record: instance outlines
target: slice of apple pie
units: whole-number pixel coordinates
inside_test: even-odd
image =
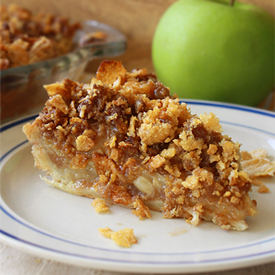
[[[192,114],[185,103],[180,103],[178,98],[171,96],[168,88],[158,81],[155,76],[144,69],[127,72],[119,61],[104,61],[99,67],[96,77],[88,84],[80,84],[67,79],[62,82],[45,86],[49,96],[44,108],[32,124],[27,124],[22,128],[32,145],[32,153],[37,167],[47,172],[52,177],[44,179],[50,184],[72,194],[103,199],[107,202],[131,208],[139,218],[150,217],[150,210],[163,211],[163,218],[183,218],[193,225],[197,225],[201,220],[212,221],[223,229],[245,230],[248,226],[244,220],[248,216],[253,216],[257,213],[256,202],[250,199],[251,179],[241,170],[239,144],[232,141],[230,137],[223,135],[218,118],[213,113],[198,115]]]

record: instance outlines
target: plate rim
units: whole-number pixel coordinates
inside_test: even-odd
[[[271,254],[264,256],[260,253],[257,258],[250,258],[245,261],[234,261],[235,266],[231,268],[223,261],[222,267],[219,263],[217,266],[217,260],[209,264],[198,262],[196,267],[194,264],[189,265],[183,264],[175,264],[173,270],[171,270],[171,264],[165,263],[166,267],[162,266],[160,268],[159,263],[148,266],[139,266],[137,270],[132,270],[133,266],[133,263],[123,263],[124,267],[119,264],[115,264],[113,263],[108,265],[106,261],[104,262],[104,269],[107,270],[141,273],[146,272],[151,272],[168,273],[166,272],[175,273],[180,273],[206,271],[229,270],[229,269],[245,267],[271,262],[275,260],[275,250],[268,252],[266,252]],[[191,105],[200,105],[213,106],[223,108],[235,109],[241,111],[251,112],[258,115],[264,115],[275,119],[275,113],[270,111],[260,109],[236,104],[231,104],[219,102],[208,101],[200,100],[180,99],[181,101]],[[45,248],[38,248],[33,245],[27,244],[23,244],[17,240],[2,234],[3,233],[0,227],[0,239],[9,244],[32,254],[39,252],[39,254],[48,259],[55,260],[65,263],[69,263],[67,258],[71,256],[64,256],[61,251],[58,255],[49,255],[50,253],[45,252]],[[0,140],[3,132],[19,125],[33,120],[38,114],[32,114],[4,124],[0,129]],[[90,258],[85,260],[75,260],[73,255],[72,259],[68,259],[74,264],[79,266],[92,267],[102,269],[102,262],[97,264],[96,260]],[[9,154],[10,150],[4,154],[0,156],[0,164]],[[19,144],[16,148],[21,146],[27,143],[27,139]],[[274,136],[275,136],[275,133],[266,132]],[[229,264],[233,261],[230,258]],[[0,211],[2,207],[0,204]],[[55,254],[55,251],[51,253]]]

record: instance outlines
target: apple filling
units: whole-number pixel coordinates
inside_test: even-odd
[[[150,217],[150,210],[163,211],[163,218],[183,218],[193,225],[197,225],[202,220],[211,221],[225,229],[244,230],[248,227],[244,219],[248,216],[253,216],[257,213],[256,202],[250,199],[251,181],[240,166],[240,145],[232,141],[230,137],[223,135],[218,118],[213,114],[196,115],[191,113],[186,104],[171,96],[167,88],[145,69],[127,72],[120,62],[104,61],[99,68],[96,77],[88,84],[80,84],[66,79],[62,82],[45,86],[49,96],[44,108],[32,124],[24,125],[23,130],[31,143],[36,166],[49,174],[51,178],[44,178],[49,184],[72,194],[104,199],[106,202],[132,208],[134,213],[140,218]]]

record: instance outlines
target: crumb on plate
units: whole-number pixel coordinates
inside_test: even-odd
[[[97,213],[106,212],[110,209],[109,208],[106,203],[104,199],[98,198],[96,198],[96,200],[95,198],[91,204],[95,209],[95,210]]]
[[[103,228],[100,228],[99,231],[103,236],[107,238],[111,238],[116,244],[125,247],[130,247],[132,243],[133,244],[138,242],[137,241],[134,235],[133,230],[134,229],[127,228],[117,231],[116,232],[107,227]]]
[[[269,188],[264,185],[262,185],[256,190],[260,193],[269,193],[270,192]]]
[[[250,152],[244,151],[241,152],[242,158],[241,164],[243,169],[251,179],[256,178],[254,177],[270,176],[274,176],[275,172],[275,163],[270,161],[268,157],[268,155],[267,150],[261,149],[254,150]]]

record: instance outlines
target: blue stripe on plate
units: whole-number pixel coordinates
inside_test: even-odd
[[[20,143],[14,147],[12,148],[8,151],[2,156],[0,158],[0,162],[2,162],[2,160],[8,156],[8,155],[21,146],[28,142],[28,140],[26,140]]]
[[[19,242],[27,244],[33,247],[40,248],[40,249],[49,251],[68,256],[79,257],[77,258],[88,259],[97,260],[110,262],[134,264],[149,264],[156,265],[154,264],[163,265],[188,264],[193,265],[197,265],[205,263],[213,263],[230,261],[235,260],[240,260],[250,258],[248,259],[266,255],[272,255],[275,251],[274,249],[259,253],[254,253],[241,256],[236,256],[224,258],[217,259],[201,260],[186,261],[182,260],[178,261],[147,261],[135,260],[137,261],[123,259],[123,260],[114,259],[110,258],[106,258],[91,256],[69,253],[65,251],[58,250],[43,246],[24,240],[6,232],[0,229],[0,233],[10,238]],[[144,255],[149,253],[141,253],[140,254]],[[127,252],[127,254],[133,254],[128,252]],[[151,254],[154,255],[160,255],[158,254]],[[199,254],[198,252],[193,254]],[[190,253],[185,253],[188,254]],[[171,254],[166,254],[169,255]]]
[[[221,249],[208,251],[185,252],[169,253],[158,253],[144,252],[120,251],[116,250],[108,249],[92,246],[66,240],[59,237],[54,236],[48,233],[46,233],[34,228],[31,226],[19,220],[10,213],[0,205],[0,210],[10,218],[16,222],[29,229],[40,234],[56,240],[74,245],[87,248],[104,251],[120,253],[132,254],[151,255],[167,255],[171,256],[182,255],[205,254],[209,254],[228,251],[242,249],[255,246],[260,245],[274,241],[275,241],[275,237],[272,237],[268,239],[250,244],[232,248]]]
[[[30,116],[14,121],[9,123],[4,125],[5,126],[0,127],[0,133],[1,133],[20,124],[30,121],[30,120],[34,120],[38,115],[38,114]]]
[[[208,101],[204,101],[202,102],[198,101],[186,100],[180,99],[180,102],[183,102],[189,105],[189,104],[196,105],[201,105],[208,106],[219,107],[224,108],[237,110],[254,113],[257,114],[268,116],[275,118],[275,113],[270,111],[263,110],[255,108],[243,106],[241,105],[237,105],[222,103]]]
[[[267,134],[274,136],[275,136],[275,133],[274,133],[260,129],[253,127],[241,124],[235,123],[224,121],[220,121],[221,124],[226,124],[235,126],[245,128],[252,130],[253,130]]]

